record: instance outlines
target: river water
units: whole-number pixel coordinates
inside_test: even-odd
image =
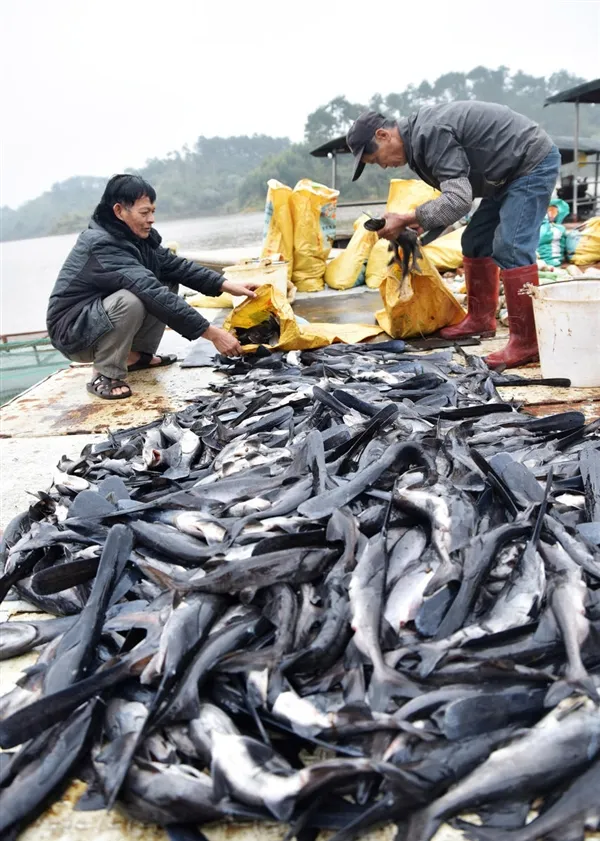
[[[76,234],[57,236],[0,243],[1,275],[1,303],[0,334],[24,333],[45,330],[45,317],[48,298],[60,268],[77,238]],[[264,216],[263,212],[234,214],[227,216],[207,217],[160,222],[160,217],[155,224],[165,243],[176,241],[181,251],[233,248],[259,243],[262,238]],[[349,221],[359,215],[359,208],[339,208],[338,220],[342,222],[344,230],[350,229]]]
[[[6,242],[1,244],[1,310],[0,335],[45,330],[45,319],[48,298],[60,268],[77,238],[77,234],[57,236]],[[253,244],[261,241],[264,217],[263,213],[250,213],[227,216],[165,221],[156,225],[165,243],[176,241],[181,250],[199,250],[228,248]]]

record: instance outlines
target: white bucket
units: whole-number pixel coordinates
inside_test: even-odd
[[[533,305],[539,348],[541,369],[543,378],[563,377],[570,378],[572,387],[600,387],[600,280],[574,280],[543,285],[533,289]]]
[[[285,297],[287,293],[287,286],[288,264],[284,261],[272,261],[268,259],[248,261],[224,268],[223,272],[225,279],[239,282],[254,281],[260,284],[270,284],[278,288]],[[246,300],[246,296],[232,296],[234,308]]]

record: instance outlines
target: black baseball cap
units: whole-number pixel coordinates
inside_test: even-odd
[[[363,172],[365,165],[361,160],[366,148],[372,140],[377,130],[383,127],[388,119],[382,115],[373,111],[369,111],[361,114],[353,124],[347,134],[346,140],[351,152],[354,157],[354,167],[352,177],[352,181],[356,181]]]

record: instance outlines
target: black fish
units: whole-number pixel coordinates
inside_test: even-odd
[[[279,341],[280,335],[280,325],[278,320],[275,315],[270,314],[269,317],[258,324],[249,328],[236,328],[236,335],[241,345],[257,344],[260,345],[274,345]]]

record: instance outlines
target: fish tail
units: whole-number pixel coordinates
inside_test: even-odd
[[[437,831],[441,823],[439,819],[429,813],[427,809],[412,813],[407,823],[398,825],[398,831],[395,841],[430,841]]]
[[[586,695],[597,704],[600,703],[600,695],[594,679],[587,672],[582,665],[581,669],[567,671],[564,679],[559,680],[552,684],[545,696],[544,703],[545,707],[553,707],[574,692],[580,692]]]
[[[388,795],[368,808],[360,815],[352,820],[344,827],[336,832],[328,841],[352,841],[356,838],[361,837],[364,831],[380,823],[389,822],[392,817],[392,812],[394,808],[394,799]]]
[[[467,837],[473,841],[502,841],[506,836],[506,831],[486,826],[479,826],[468,822],[458,818],[456,822],[458,829]]]

